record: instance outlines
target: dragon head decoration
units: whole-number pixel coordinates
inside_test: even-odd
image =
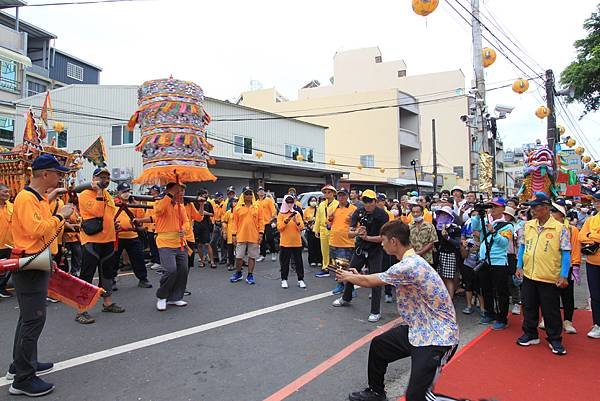
[[[548,146],[543,145],[536,148],[528,153],[524,160],[524,178],[523,183],[518,193],[520,200],[525,201],[533,199],[535,192],[543,192],[550,196],[556,196],[557,194],[554,185],[553,175],[554,171],[553,166],[553,162],[554,154]]]

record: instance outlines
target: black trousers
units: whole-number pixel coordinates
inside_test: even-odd
[[[227,262],[229,265],[234,265],[235,261],[234,248],[233,244],[226,244],[226,248]]]
[[[194,266],[195,256],[196,252],[199,248],[202,253],[202,247],[200,247],[195,243],[190,241],[186,241],[188,246],[192,251],[191,255],[188,255],[188,269],[192,269]],[[202,254],[199,254],[199,259],[202,264],[204,259]]]
[[[211,237],[210,245],[213,251],[213,262],[216,263],[222,260],[225,260],[225,254],[221,252],[221,256],[219,258],[219,250],[223,248],[221,247],[222,237],[222,228],[220,224],[215,224],[213,230]]]
[[[553,283],[548,283],[537,281],[524,277],[521,292],[523,307],[523,321],[522,328],[524,333],[538,338],[538,333],[537,329],[539,320],[539,309],[541,309],[548,341],[556,340],[562,342],[562,323],[560,311],[560,292],[558,287]]]
[[[322,263],[322,257],[320,243],[320,239],[316,238],[315,233],[311,230],[306,229],[306,235],[308,246],[308,264],[317,263]]]
[[[115,255],[115,259],[117,267],[123,252],[126,251],[132,266],[132,269],[137,279],[141,281],[147,281],[147,270],[144,261],[143,249],[141,240],[137,237],[132,239],[118,239],[119,247]],[[113,275],[117,276],[117,269],[115,269]]]
[[[275,230],[270,223],[264,226],[264,236],[263,240],[260,245],[260,255],[264,257],[266,254],[267,247],[272,254],[277,252],[275,241]]]
[[[81,279],[91,284],[97,269],[99,276],[99,286],[105,290],[103,297],[109,297],[112,293],[113,273],[116,269],[116,262],[113,242],[106,243],[87,243],[83,245],[82,266],[80,276]]]
[[[591,264],[592,263],[586,263],[586,271],[589,291],[590,293],[592,313],[593,323],[600,326],[600,266]]]
[[[154,263],[160,264],[160,259],[158,249],[156,243],[156,233],[152,232],[147,232],[147,237],[151,258],[151,262]]]
[[[360,250],[355,250],[350,263],[350,267],[355,268],[360,271],[363,266],[367,265],[369,273],[370,274],[382,272],[383,249],[379,246],[368,251]],[[381,294],[381,287],[372,287],[371,308],[371,314],[380,314]],[[354,285],[346,282],[342,299],[346,301],[351,301],[354,288]]]
[[[7,272],[3,274],[0,274],[0,290],[6,290],[6,287],[10,278],[11,274],[10,272]],[[10,257],[11,253],[11,249],[9,248],[3,248],[5,249],[0,249],[0,259],[7,259]]]
[[[288,280],[290,262],[293,257],[296,273],[299,280],[304,280],[304,271],[302,255],[302,247],[280,247],[280,256],[279,254],[281,273],[281,280]]]
[[[508,271],[508,266],[493,266],[485,268],[477,272],[479,276],[483,298],[484,298],[485,310],[488,315],[498,322],[506,324],[508,315],[509,304]]]
[[[392,255],[388,255],[387,253],[383,252],[382,261],[382,268],[381,272],[386,271],[393,265],[398,262],[397,258],[396,257]],[[385,285],[384,290],[384,294],[390,296],[392,296],[394,287],[390,285]]]
[[[384,378],[388,364],[407,357],[411,357],[411,372],[405,396],[407,401],[426,401],[426,395],[430,393],[439,370],[451,358],[457,346],[421,346],[417,347],[410,344],[408,337],[408,326],[401,325],[393,328],[373,339],[370,345],[368,361],[368,380],[370,388],[380,394],[385,393]]]
[[[563,308],[563,319],[567,320],[572,322],[575,307],[574,292],[574,281],[570,278],[571,276],[569,273],[569,277],[568,281],[569,285],[565,288],[559,289],[560,297],[562,302]]]
[[[69,251],[71,256],[70,261],[70,274],[77,276],[80,274],[82,261],[82,245],[78,242],[68,242],[64,245]]]
[[[49,272],[34,270],[22,271],[13,273],[13,281],[20,313],[15,334],[13,350],[13,366],[16,373],[14,381],[20,383],[35,376],[37,368],[37,343],[46,322],[46,299],[48,292]]]

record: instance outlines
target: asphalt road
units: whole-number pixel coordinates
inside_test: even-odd
[[[155,289],[139,289],[135,277],[127,274],[120,277],[114,300],[128,310],[123,314],[102,313],[98,305],[92,313],[97,322],[85,327],[74,322],[75,311],[61,304],[49,304],[47,323],[39,343],[39,360],[57,363],[80,357],[67,368],[48,374],[44,378],[56,385],[56,390],[43,400],[78,401],[114,400],[173,401],[186,400],[201,401],[263,400],[379,327],[397,318],[395,304],[382,304],[383,319],[376,324],[367,322],[370,302],[367,289],[358,289],[358,296],[348,308],[334,308],[330,305],[336,296],[325,294],[335,286],[333,279],[316,279],[312,268],[307,269],[305,290],[296,287],[296,276],[290,272],[290,289],[280,289],[278,265],[268,260],[257,265],[255,276],[258,284],[250,286],[243,282],[232,284],[227,280],[230,274],[222,265],[217,270],[195,268],[190,272],[188,286],[193,294],[185,298],[190,304],[185,308],[170,307],[165,313],[155,310],[155,291],[160,275],[148,272]],[[366,386],[367,343],[317,376],[285,399],[297,401],[326,400],[331,401],[346,400],[349,392]],[[15,298],[0,300],[0,366],[8,366],[11,360],[13,335],[18,313]],[[396,399],[403,394],[410,367],[409,361],[400,361],[391,365],[387,373],[389,399]],[[456,297],[456,305],[461,333],[461,344],[468,342],[484,330],[475,315],[463,315],[464,298]],[[0,380],[0,400],[14,400],[19,398],[8,395],[6,381]],[[584,285],[577,290],[577,306],[584,306],[587,295]],[[120,351],[113,348],[152,338],[150,346],[135,345]],[[88,355],[108,350],[108,358]]]

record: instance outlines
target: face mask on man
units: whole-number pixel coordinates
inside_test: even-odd
[[[414,222],[419,223],[423,222],[424,218],[423,216],[417,216],[419,217],[414,217]]]
[[[317,203],[316,201],[312,201],[308,204],[312,207],[314,207],[318,204]]]

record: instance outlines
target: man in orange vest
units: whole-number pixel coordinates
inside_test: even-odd
[[[14,246],[11,231],[11,225],[13,210],[13,205],[9,200],[10,194],[9,189],[5,184],[0,184],[0,259],[6,259],[10,257],[12,247]],[[10,277],[10,273],[3,274],[0,274],[0,298],[8,298],[13,296],[6,290],[6,286]]]

